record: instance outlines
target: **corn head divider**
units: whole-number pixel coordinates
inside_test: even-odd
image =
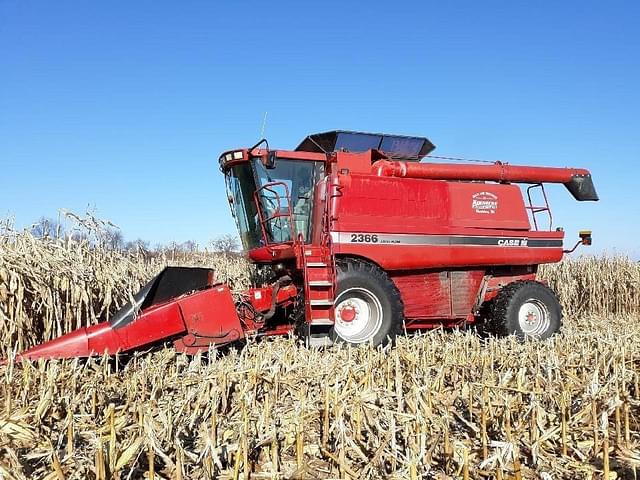
[[[430,162],[427,156],[435,147],[427,138],[342,131],[334,131],[307,136],[295,150],[270,150],[265,140],[252,147],[227,151],[220,156],[219,166],[226,179],[229,203],[245,250],[253,263],[271,266],[274,276],[271,282],[244,292],[236,302],[227,286],[215,281],[215,272],[205,268],[168,267],[149,282],[111,320],[68,333],[18,354],[19,359],[83,357],[124,352],[172,342],[177,351],[191,353],[238,341],[248,335],[280,335],[295,332],[312,344],[328,344],[336,342],[385,344],[404,330],[477,323],[499,335],[546,338],[558,331],[562,314],[554,292],[536,279],[539,264],[558,262],[567,250],[563,249],[564,230],[551,228],[552,218],[543,184],[562,183],[577,201],[598,201],[589,170],[572,168],[517,166],[498,162],[480,165]],[[583,231],[575,246],[592,244],[590,231]],[[541,229],[536,214],[548,213],[548,229]],[[540,187],[543,205],[533,205],[532,195]],[[527,203],[518,184],[526,185]]]

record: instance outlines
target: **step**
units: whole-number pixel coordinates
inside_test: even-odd
[[[333,345],[333,341],[331,339],[328,335],[310,335],[308,338],[308,345],[311,347],[322,347],[329,346]]]
[[[308,307],[309,312],[308,313],[309,324],[314,324],[318,321],[317,325],[322,325],[329,324],[333,325],[334,321],[333,320],[333,313],[331,305],[327,305],[322,307]]]
[[[335,303],[331,300],[322,300],[318,299],[318,300],[313,299],[311,300],[310,301],[310,305],[313,306],[331,306]]]
[[[318,262],[310,262],[306,264],[308,268],[309,267],[327,267],[327,265],[326,263]]]
[[[308,268],[306,272],[306,281],[310,283],[316,281],[330,281],[333,277],[332,273],[329,268]]]
[[[311,287],[329,287],[333,285],[334,284],[330,281],[322,280],[312,280],[314,281],[309,281],[308,284]]]
[[[334,299],[331,289],[325,288],[310,288],[308,292],[308,300],[312,302],[315,301],[333,301]]]
[[[322,325],[326,326],[327,325],[331,326],[334,325],[334,321],[329,318],[319,318],[315,319],[312,319],[310,323],[311,326],[318,325]]]

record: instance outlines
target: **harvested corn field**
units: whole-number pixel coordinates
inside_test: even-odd
[[[397,346],[384,348],[336,346],[324,349],[308,349],[295,339],[251,340],[245,347],[191,357],[179,355],[170,349],[113,360],[53,361],[0,366],[0,476],[7,478],[257,478],[634,478],[636,466],[640,466],[640,310],[638,265],[624,258],[588,258],[545,268],[543,274],[558,292],[567,313],[562,333],[548,341],[517,343],[513,338],[483,339],[471,332],[434,331],[399,339]],[[101,246],[99,240],[39,240],[6,227],[0,240],[0,307],[3,356],[81,325],[91,324],[122,304],[147,279],[169,263],[208,265],[239,289],[249,284],[252,273],[241,258],[203,252],[184,255],[115,252]]]
[[[395,349],[337,348],[310,350],[286,339],[267,341],[206,359],[177,356],[169,350],[130,360],[124,367],[116,362],[65,361],[4,367],[1,416],[3,474],[9,478],[176,478],[434,478],[546,478],[601,478],[607,470],[628,478],[640,459],[638,368],[640,347],[637,323],[625,318],[571,320],[565,327],[567,333],[543,343],[518,343],[511,339],[483,341],[470,333],[433,332],[400,340]]]

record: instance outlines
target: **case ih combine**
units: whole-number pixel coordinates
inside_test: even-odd
[[[265,139],[252,147],[222,153],[218,162],[227,182],[229,200],[243,246],[252,262],[271,266],[275,276],[271,284],[247,290],[235,300],[227,286],[216,282],[214,272],[208,269],[171,267],[160,273],[109,321],[72,332],[23,352],[19,357],[28,359],[77,357],[122,352],[172,341],[178,351],[192,353],[254,335],[281,335],[295,331],[313,343],[339,342],[384,344],[405,330],[487,322],[497,334],[547,338],[560,328],[561,310],[553,291],[535,279],[539,264],[557,262],[563,257],[563,230],[551,228],[552,219],[543,184],[563,183],[577,201],[599,200],[587,169],[516,166],[501,163],[481,164],[430,163],[421,161],[436,147],[426,138],[336,131],[308,136],[294,151],[270,150]],[[578,244],[591,244],[590,232],[581,232]],[[519,184],[526,184],[526,202]],[[536,191],[540,202],[531,203]]]

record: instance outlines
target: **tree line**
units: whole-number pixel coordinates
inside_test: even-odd
[[[189,253],[198,251],[201,247],[198,243],[192,240],[181,242],[172,242],[165,244],[157,243],[152,246],[150,241],[139,238],[134,240],[127,240],[120,229],[110,224],[102,225],[100,229],[79,228],[67,229],[63,223],[52,218],[42,217],[30,226],[30,232],[35,237],[41,239],[61,240],[67,238],[77,241],[86,241],[98,244],[103,247],[117,251],[152,253],[171,251],[177,253]],[[241,251],[238,239],[234,234],[222,234],[212,239],[206,246],[210,251],[228,254],[237,254]]]

